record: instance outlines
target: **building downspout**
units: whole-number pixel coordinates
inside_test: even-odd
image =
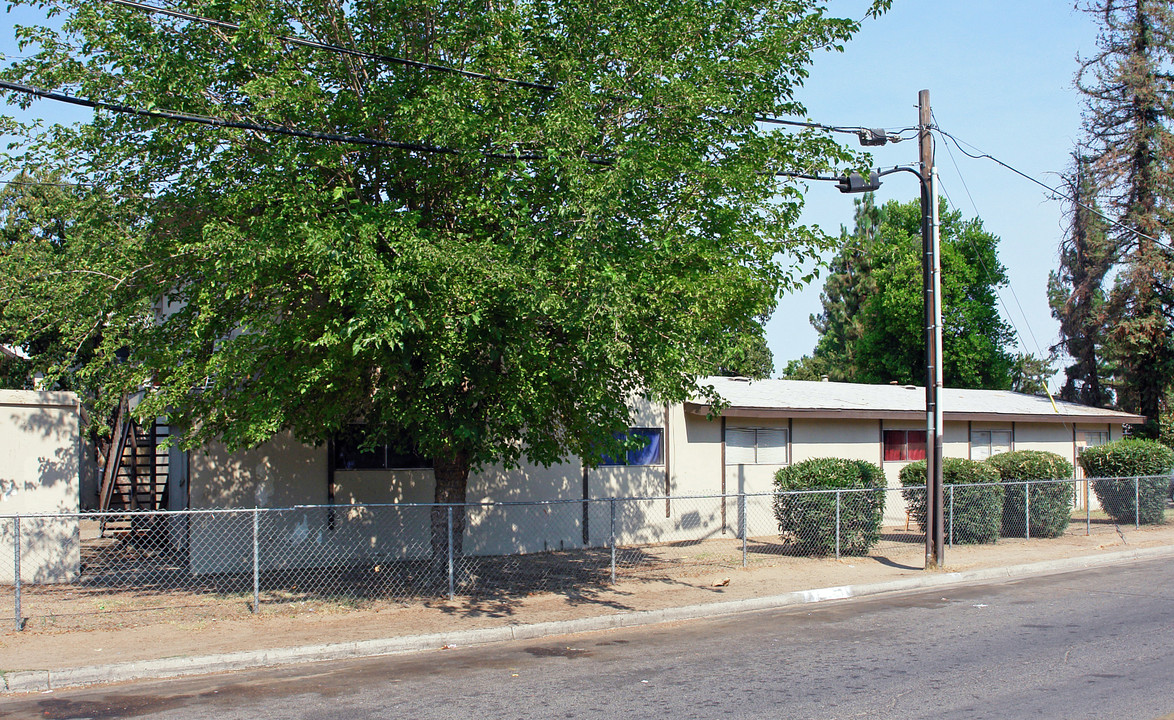
[[[664,407],[664,482],[665,504],[665,518],[671,517],[671,500],[670,502],[671,488],[670,449],[672,444],[671,441],[672,436],[670,432],[670,407],[667,403]]]
[[[720,470],[721,484],[721,493],[722,497],[721,508],[722,532],[724,535],[727,531],[726,486],[726,419],[723,415],[721,419],[721,433],[720,454],[721,472]]]

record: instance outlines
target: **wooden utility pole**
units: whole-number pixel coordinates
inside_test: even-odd
[[[932,121],[929,90],[919,92],[919,131],[923,254],[923,277],[926,338],[926,481],[926,569],[939,569],[944,566],[944,495],[942,478],[943,416],[939,400],[942,383],[942,355],[939,231],[933,139],[930,132]]]

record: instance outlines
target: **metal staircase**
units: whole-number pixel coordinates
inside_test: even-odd
[[[167,508],[169,453],[164,442],[169,435],[169,427],[158,419],[149,425],[141,425],[132,419],[124,406],[117,412],[110,453],[104,466],[99,495],[99,511],[105,513],[127,513],[113,516],[105,516],[101,522],[103,535],[148,532],[154,523],[144,518],[138,523],[133,516],[136,512],[160,510]]]

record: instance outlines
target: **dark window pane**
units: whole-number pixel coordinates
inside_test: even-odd
[[[342,470],[371,469],[383,469],[386,465],[386,451],[384,446],[377,446],[372,449],[364,451],[359,449],[360,439],[337,439],[335,443],[335,468]]]
[[[620,466],[625,465],[625,457],[623,456],[617,458],[606,454],[603,454],[600,464],[602,466]],[[613,434],[613,438],[619,441],[623,441],[626,437],[627,434],[622,432]]]
[[[387,456],[386,467],[390,469],[407,469],[432,468],[432,460],[414,452],[396,452],[389,449]]]
[[[421,455],[410,440],[403,436],[397,436],[391,441],[384,437],[377,438],[378,444],[372,446],[368,434],[367,426],[359,424],[350,426],[334,440],[335,469],[343,470],[431,468],[431,460]]]

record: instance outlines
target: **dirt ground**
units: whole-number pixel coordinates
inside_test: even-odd
[[[0,671],[56,669],[141,660],[352,641],[548,621],[766,596],[807,589],[888,581],[922,574],[924,545],[913,542],[886,542],[867,557],[835,559],[799,558],[750,552],[746,569],[741,568],[741,541],[721,539],[643,551],[645,559],[635,567],[622,566],[616,586],[602,579],[542,592],[514,588],[453,601],[330,600],[268,597],[255,615],[251,610],[252,593],[200,594],[189,592],[146,593],[133,591],[89,593],[72,590],[27,591],[24,597],[25,630],[17,632],[11,623],[0,636]],[[1014,565],[1137,548],[1174,545],[1174,522],[1139,529],[1094,521],[1091,535],[1085,536],[1083,522],[1061,538],[1041,540],[1003,539],[994,545],[956,546],[947,550],[947,570],[953,571]]]

